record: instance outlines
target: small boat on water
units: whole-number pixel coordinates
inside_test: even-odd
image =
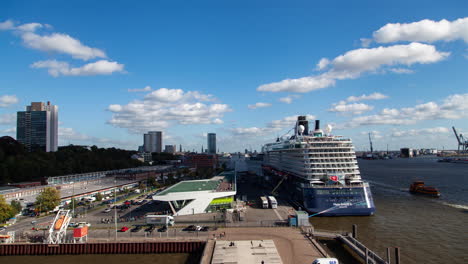
[[[426,186],[425,185],[423,181],[414,181],[410,186],[410,190],[409,188],[410,193],[416,194],[420,194],[425,195],[432,197],[436,197],[436,198],[440,197],[440,192],[435,188],[434,187]]]

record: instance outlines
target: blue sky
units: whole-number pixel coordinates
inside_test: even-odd
[[[165,136],[164,144],[182,144],[185,149],[200,149],[202,144],[206,146],[206,132],[216,132],[220,151],[241,151],[246,148],[259,149],[262,144],[286,133],[291,126],[295,115],[306,114],[334,127],[334,133],[353,138],[358,149],[368,149],[367,133],[372,132],[376,148],[424,147],[457,148],[451,126],[468,135],[468,100],[468,6],[465,1],[394,1],[390,4],[374,1],[328,1],[322,4],[315,1],[207,1],[150,1],[136,4],[131,1],[1,1],[0,7],[0,135],[15,135],[15,113],[33,101],[49,101],[59,106],[60,144],[91,144],[135,149],[142,144],[142,133],[149,130],[162,130]]]

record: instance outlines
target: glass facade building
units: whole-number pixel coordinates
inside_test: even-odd
[[[207,138],[208,142],[208,153],[212,154],[216,154],[217,153],[216,144],[216,134],[214,133],[208,133]]]
[[[31,106],[27,106],[27,111],[17,111],[17,141],[24,145],[28,151],[35,151],[39,150],[48,152],[53,151],[57,151],[58,145],[58,107],[47,103],[47,105],[43,103],[32,103]]]

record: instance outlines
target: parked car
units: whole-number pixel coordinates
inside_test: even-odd
[[[7,229],[4,227],[0,227],[0,232],[5,231]]]
[[[111,209],[110,208],[106,208],[104,211],[104,213],[107,213],[111,211]]]
[[[141,230],[142,228],[142,226],[135,226],[132,230],[131,228],[131,232],[137,232]]]
[[[153,230],[157,227],[153,225],[151,225],[145,229],[145,232],[150,232],[155,231]]]
[[[165,225],[157,230],[159,231],[157,232],[166,232],[168,229],[166,225]]]
[[[130,229],[126,226],[123,226],[120,230],[120,232],[125,232],[129,230]]]
[[[196,226],[194,225],[189,225],[189,226],[183,229],[183,231],[195,231],[196,230]]]
[[[90,227],[91,225],[92,224],[85,222],[80,222],[76,224],[78,225],[76,226],[81,227],[87,226]]]
[[[201,231],[205,232],[210,230],[210,227],[209,226],[206,226],[202,227],[200,231]]]
[[[74,222],[70,222],[68,226],[71,227],[77,227],[78,225],[78,224]]]

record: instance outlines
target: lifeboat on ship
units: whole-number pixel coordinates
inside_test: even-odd
[[[409,189],[410,193],[416,194],[420,194],[432,197],[436,197],[436,198],[440,197],[440,193],[436,188],[429,186],[425,186],[424,182],[422,181],[416,181],[411,184]]]

